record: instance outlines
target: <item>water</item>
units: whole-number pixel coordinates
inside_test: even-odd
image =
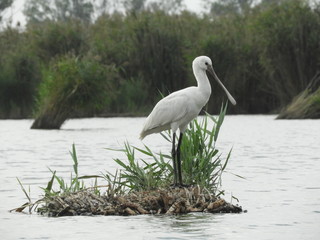
[[[219,214],[215,215],[198,213],[176,216],[143,216],[121,217],[113,216],[48,218],[33,214],[9,213],[8,210],[19,206],[27,201],[15,177],[20,179],[26,187],[30,186],[32,199],[36,200],[42,192],[39,186],[45,187],[51,176],[48,167],[57,171],[57,175],[69,178],[72,171],[72,161],[69,154],[72,143],[76,144],[80,164],[79,168],[80,174],[98,174],[105,171],[114,172],[117,167],[112,158],[123,158],[122,153],[109,151],[104,148],[118,148],[126,140],[137,146],[143,146],[138,137],[144,118],[77,119],[68,121],[61,130],[29,130],[32,120],[0,120],[0,231],[2,239],[158,239],[307,239],[319,239],[320,231],[320,120],[274,120],[274,116],[262,116],[227,116],[221,130],[217,147],[226,155],[230,148],[233,147],[232,156],[223,179],[222,188],[226,190],[225,199],[231,201],[232,196],[238,197],[240,204],[249,212],[240,214]],[[144,140],[154,150],[170,151],[170,146],[158,135],[151,135]],[[233,174],[241,175],[244,179],[238,177]]]

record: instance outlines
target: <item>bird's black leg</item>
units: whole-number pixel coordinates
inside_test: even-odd
[[[180,133],[179,140],[178,139],[178,144],[176,153],[177,157],[177,163],[178,179],[178,184],[181,186],[183,186],[182,181],[181,163],[180,152],[180,148],[183,136],[183,133]]]
[[[173,186],[176,186],[177,184],[177,168],[176,159],[177,153],[176,155],[175,141],[176,135],[177,134],[173,133],[172,146],[172,153],[171,151],[172,157],[172,161],[174,172],[174,181]]]

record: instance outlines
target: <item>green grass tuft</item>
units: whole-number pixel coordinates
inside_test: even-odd
[[[181,147],[182,170],[183,180],[184,184],[193,185],[198,185],[216,193],[221,185],[221,176],[227,165],[231,154],[231,149],[223,162],[221,155],[215,146],[227,108],[226,104],[221,110],[219,116],[216,118],[208,114],[201,120],[196,119],[191,122],[184,135]],[[148,146],[144,145],[144,148],[138,148],[130,145],[127,141],[124,148],[116,150],[124,152],[126,156],[126,160],[114,159],[115,161],[122,169],[118,183],[129,190],[149,190],[158,188],[168,186],[173,182],[173,177],[172,158],[170,154],[168,155],[161,153],[154,153]],[[161,133],[161,136],[170,143],[172,143],[172,139],[170,131]],[[136,158],[135,151],[138,151],[150,160],[148,161]]]

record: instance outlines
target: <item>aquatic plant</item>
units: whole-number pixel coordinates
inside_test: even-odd
[[[127,162],[118,158],[113,160],[122,168],[120,172],[118,184],[130,190],[147,190],[159,188],[164,186],[166,182],[166,177],[170,171],[170,165],[164,161],[164,155],[160,154],[157,156],[145,145],[145,149],[142,149],[132,146],[126,141],[124,149],[119,149],[115,151],[121,151],[125,153]],[[136,159],[135,154],[135,150],[137,150],[149,157],[153,158],[155,162],[149,163],[142,159]]]
[[[182,161],[183,176],[186,183],[193,185],[199,185],[208,189],[212,192],[216,193],[221,183],[221,177],[222,173],[226,167],[230,157],[231,149],[224,161],[221,159],[221,155],[216,147],[216,144],[220,130],[227,108],[227,103],[224,108],[222,106],[219,116],[216,118],[208,114],[202,119],[200,123],[196,120],[190,125],[186,135],[182,142],[181,151],[183,162]],[[213,123],[210,128],[209,120]]]
[[[200,121],[196,119],[191,122],[184,135],[181,147],[182,171],[183,181],[188,185],[198,185],[202,188],[205,188],[212,192],[217,193],[221,182],[221,177],[222,173],[226,167],[231,153],[231,149],[224,162],[222,161],[221,156],[215,146],[224,117],[227,109],[227,104],[221,110],[219,116],[216,118],[208,114]],[[124,148],[116,150],[125,153],[127,160],[114,159],[122,168],[120,176],[119,184],[129,188],[129,190],[149,190],[169,186],[173,181],[173,169],[171,164],[172,160],[171,155],[161,153],[155,153],[146,145],[142,148],[131,146],[126,142]],[[138,151],[147,157],[152,159],[148,161],[140,159],[136,159],[135,151]],[[172,138],[170,132],[160,133],[164,139],[172,143]],[[210,123],[211,120],[212,125],[209,129]]]
[[[80,191],[87,189],[86,185],[85,187],[84,179],[95,179],[94,186],[92,187],[95,191],[95,192],[98,196],[100,193],[97,186],[97,178],[103,178],[103,176],[99,175],[89,175],[79,176],[78,167],[78,161],[75,144],[72,145],[72,150],[70,151],[70,155],[73,161],[73,168],[74,172],[70,174],[70,179],[69,184],[63,177],[59,177],[56,172],[57,171],[54,171],[49,168],[49,169],[52,173],[52,176],[47,185],[45,188],[41,188],[44,192],[44,196],[47,197],[56,196],[60,196]],[[59,187],[58,189],[54,189],[53,186],[54,186],[54,182],[57,182]]]

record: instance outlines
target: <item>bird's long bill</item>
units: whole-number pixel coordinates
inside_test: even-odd
[[[230,102],[234,105],[236,105],[236,101],[235,100],[229,92],[225,87],[216,74],[211,65],[207,70],[210,72],[217,82],[218,82],[225,92]]]

